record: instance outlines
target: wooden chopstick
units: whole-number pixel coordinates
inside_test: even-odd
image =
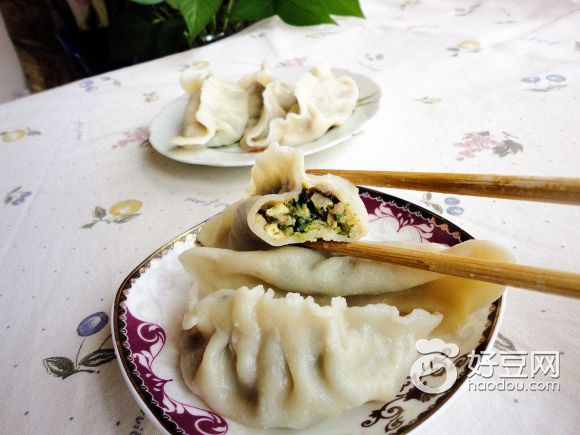
[[[507,176],[487,174],[466,174],[378,171],[321,169],[309,169],[307,173],[315,175],[333,174],[344,178],[356,184],[427,191],[522,200],[580,205],[580,178],[548,177],[516,176]]]
[[[507,263],[498,262],[437,252],[427,252],[418,250],[372,243],[360,242],[331,242],[319,241],[304,243],[306,247],[331,253],[343,254],[378,261],[392,263],[439,273],[533,290],[544,293],[580,298],[580,274]]]

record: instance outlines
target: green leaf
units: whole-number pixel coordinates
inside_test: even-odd
[[[176,3],[182,15],[188,29],[188,38],[190,43],[210,21],[219,9],[222,3],[222,0],[176,0]]]
[[[177,0],[166,0],[166,3],[172,8],[177,10],[178,8],[177,4]]]
[[[432,204],[433,209],[438,213],[441,214],[443,213],[443,208],[438,204]]]
[[[252,21],[258,21],[269,17],[275,15],[274,4],[274,0],[237,0],[234,4],[230,17],[234,21],[243,21],[247,20]]]
[[[116,358],[115,354],[113,349],[99,349],[86,355],[78,364],[87,367],[95,367],[104,364],[113,360]]]
[[[358,0],[322,0],[329,14],[333,15],[346,16],[353,16],[363,18],[365,18],[364,14],[361,8]]]
[[[321,24],[337,24],[330,15],[324,4],[324,0],[313,0],[309,1],[297,0],[279,0],[276,4],[276,12],[285,23],[292,25],[301,26],[305,26]]]
[[[98,222],[96,221],[91,222],[93,223],[84,224],[86,225],[81,226],[81,228],[91,228]]]
[[[106,215],[106,211],[104,208],[97,206],[96,206],[94,210],[93,214],[95,218],[100,219],[104,218]]]
[[[74,364],[71,360],[65,357],[50,357],[43,360],[43,364],[48,373],[54,376],[63,378],[64,379],[69,376],[75,373],[75,369]]]
[[[136,214],[135,214],[124,216],[119,216],[114,218],[112,222],[119,224],[129,222],[141,214],[138,213]]]
[[[432,196],[432,193],[430,192],[428,192],[424,194],[424,199],[428,201],[431,200]]]
[[[137,3],[143,5],[153,5],[158,4],[163,2],[165,0],[129,0],[132,2]]]

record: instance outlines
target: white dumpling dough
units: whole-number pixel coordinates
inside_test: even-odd
[[[291,84],[283,80],[279,80],[271,83],[266,86],[262,93],[261,110],[258,119],[254,122],[249,124],[240,143],[242,148],[251,149],[258,149],[265,148],[271,144],[273,140],[270,136],[270,126],[273,121],[278,118],[285,118],[290,111],[298,109],[297,100],[294,94],[294,89]]]
[[[401,291],[437,279],[440,275],[432,272],[386,263],[348,256],[337,256],[301,247],[287,246],[275,250],[244,252],[240,252],[226,249],[198,247],[187,250],[180,255],[179,259],[186,271],[197,284],[202,296],[223,288],[238,288],[244,285],[255,285],[262,284],[270,288],[310,295],[337,296],[366,295]],[[435,244],[419,244],[405,247],[431,251],[443,251],[446,247]],[[457,248],[447,248],[450,253],[457,252]]]
[[[310,298],[291,293],[283,298],[275,298],[272,291],[267,292],[260,286],[252,289],[221,290],[199,301],[185,317],[182,341],[181,368],[187,385],[216,412],[249,426],[301,428],[369,401],[389,401],[396,395],[417,355],[415,344],[418,339],[427,337],[442,318],[422,310],[415,310],[407,316],[400,316],[396,308],[382,304],[347,308],[344,298],[334,298],[329,306],[321,307]]]
[[[281,292],[289,291],[314,296],[319,303],[326,303],[331,296],[346,296],[349,305],[365,306],[370,303],[384,303],[395,306],[403,312],[411,312],[415,307],[444,314],[441,329],[453,332],[462,325],[470,314],[476,310],[488,306],[502,295],[506,286],[456,277],[380,262],[347,256],[336,256],[300,247],[289,246],[274,250],[247,252],[238,252],[226,249],[206,248],[193,248],[182,253],[179,258],[184,268],[191,277],[199,294],[203,296],[224,288],[264,285]],[[435,244],[398,244],[406,248],[434,251],[474,258],[512,263],[516,261],[510,252],[498,245],[487,241],[470,240],[449,248]]]
[[[175,137],[172,141],[173,145],[186,146],[198,146],[217,147],[232,144],[240,140],[249,119],[249,95],[239,84],[226,82],[210,73],[205,75],[195,75],[187,73],[181,77],[182,87],[190,96],[184,115],[181,136]]]
[[[259,71],[245,75],[238,83],[246,92],[248,95],[248,107],[249,119],[246,128],[249,128],[253,126],[257,123],[261,113],[263,105],[263,93],[267,86],[271,83],[273,79],[269,70],[266,64],[263,64]]]
[[[272,82],[266,89],[264,93],[264,102],[259,122],[254,126],[246,130],[241,142],[242,147],[249,148],[266,148],[274,142],[289,146],[296,146],[319,139],[329,128],[343,124],[352,114],[356,105],[359,94],[358,88],[353,79],[348,76],[335,77],[328,65],[323,65],[314,68],[309,72],[300,76],[293,89],[287,82]]]

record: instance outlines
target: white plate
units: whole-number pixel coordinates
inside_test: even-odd
[[[248,427],[215,413],[188,389],[179,368],[179,336],[188,293],[192,283],[177,258],[185,250],[195,246],[194,242],[201,225],[197,225],[160,248],[143,261],[124,281],[118,291],[112,311],[111,323],[116,353],[122,374],[131,392],[150,420],[165,434],[228,434],[237,435],[328,434],[395,435],[408,432],[440,412],[465,382],[471,371],[468,354],[473,350],[476,358],[493,346],[502,308],[502,298],[472,314],[461,331],[452,337],[440,337],[447,341],[459,345],[460,353],[454,360],[458,375],[457,380],[451,389],[437,394],[424,393],[413,386],[409,378],[401,385],[399,393],[388,403],[370,402],[299,431],[283,430],[262,430]],[[383,193],[361,188],[360,195],[369,213],[370,223],[370,234],[374,240],[401,240],[428,243],[433,242],[451,245],[472,238],[468,233],[441,217],[421,207]],[[438,378],[433,374],[423,379],[430,385],[435,385]]]
[[[160,113],[153,121],[150,126],[150,143],[159,153],[171,159],[182,162],[192,164],[233,167],[240,166],[252,166],[255,162],[256,153],[242,151],[238,144],[217,148],[208,148],[202,147],[193,149],[174,146],[170,141],[176,136],[180,135],[184,111],[189,99],[189,95],[183,95],[165,106]],[[359,130],[363,124],[377,113],[381,96],[381,90],[377,83],[368,77],[341,69],[332,69],[335,75],[348,75],[354,79],[359,88],[359,100],[353,113],[342,126],[330,130],[317,140],[298,146],[305,156],[342,143]],[[277,68],[272,71],[272,75],[277,79],[283,79],[293,82],[302,74],[310,70],[310,67]],[[242,76],[226,79],[231,82],[239,80]]]

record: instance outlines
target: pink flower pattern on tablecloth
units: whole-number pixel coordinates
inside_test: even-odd
[[[491,150],[493,154],[499,157],[505,157],[510,154],[515,154],[523,151],[523,145],[513,140],[518,138],[506,132],[502,132],[503,138],[499,140],[494,138],[489,131],[473,132],[465,134],[462,141],[454,144],[454,146],[460,148],[455,160],[461,161],[472,158],[483,151]]]
[[[279,62],[276,66],[276,68],[282,68],[295,67],[304,66],[307,60],[307,56],[303,56],[301,57],[297,57],[283,60]]]
[[[116,142],[111,148],[121,148],[133,143],[137,143],[142,144],[147,142],[149,138],[150,133],[148,127],[140,127],[123,133],[124,137]]]

